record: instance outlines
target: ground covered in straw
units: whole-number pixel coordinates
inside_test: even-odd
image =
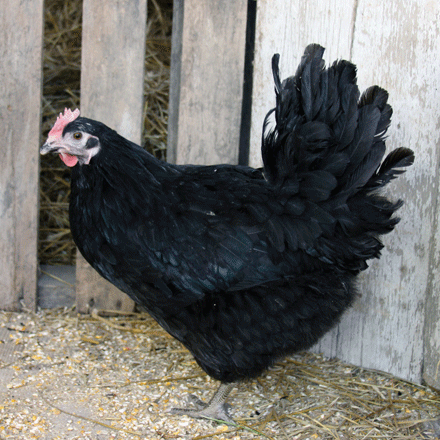
[[[113,317],[105,314],[79,315],[72,309],[58,309],[33,313],[0,313],[0,439],[204,439],[432,439],[440,436],[440,394],[432,389],[402,381],[388,375],[365,370],[309,353],[298,354],[279,363],[260,379],[238,386],[229,399],[236,426],[228,426],[208,420],[197,420],[168,414],[170,407],[182,405],[192,393],[207,400],[218,385],[199,369],[188,352],[177,342],[168,336],[148,315],[140,314]]]

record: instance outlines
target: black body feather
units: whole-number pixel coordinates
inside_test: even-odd
[[[391,216],[400,205],[377,195],[377,191],[414,161],[413,152],[402,148],[394,151],[383,161],[385,132],[390,122],[391,111],[386,92],[377,87],[370,89],[359,99],[355,66],[342,60],[325,69],[320,46],[312,45],[307,48],[295,76],[280,82],[277,55],[273,58],[276,98],[276,127],[263,136],[262,149],[264,171],[241,166],[178,166],[161,162],[101,123],[80,117],[66,126],[65,132],[84,128],[98,138],[102,149],[87,165],[76,165],[72,170],[70,221],[74,240],[87,261],[103,276],[148,310],[163,327],[189,349],[202,369],[219,381],[230,382],[259,375],[279,357],[309,347],[334,325],[355,296],[354,282],[356,275],[367,267],[366,261],[379,256],[382,245],[378,236],[392,230],[398,220]]]

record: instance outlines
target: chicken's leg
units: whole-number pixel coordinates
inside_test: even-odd
[[[226,400],[228,396],[234,387],[234,383],[224,384],[222,383],[217,390],[211,399],[208,404],[202,401],[193,395],[192,400],[198,408],[197,409],[181,408],[172,408],[170,412],[173,414],[181,415],[185,415],[196,418],[207,418],[219,420],[222,420],[229,423],[233,423],[232,419],[229,415]]]

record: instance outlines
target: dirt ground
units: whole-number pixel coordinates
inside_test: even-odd
[[[37,313],[0,313],[0,439],[91,439],[95,440],[118,439],[328,439],[427,439],[440,438],[440,394],[434,390],[402,381],[385,374],[365,370],[309,353],[298,354],[279,363],[259,380],[238,385],[229,399],[231,414],[238,425],[230,426],[209,420],[197,420],[168,414],[170,408],[183,405],[192,393],[207,401],[218,385],[201,371],[185,348],[171,338],[145,314],[120,317],[78,315],[72,307],[52,310],[42,310]]]

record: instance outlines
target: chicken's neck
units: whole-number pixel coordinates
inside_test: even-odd
[[[72,170],[72,184],[78,191],[97,191],[103,185],[111,188],[122,195],[139,187],[142,192],[148,192],[151,196],[155,195],[163,197],[163,184],[178,173],[177,167],[157,159],[140,147],[113,132],[113,138],[102,143],[102,149],[89,165],[77,165]]]

